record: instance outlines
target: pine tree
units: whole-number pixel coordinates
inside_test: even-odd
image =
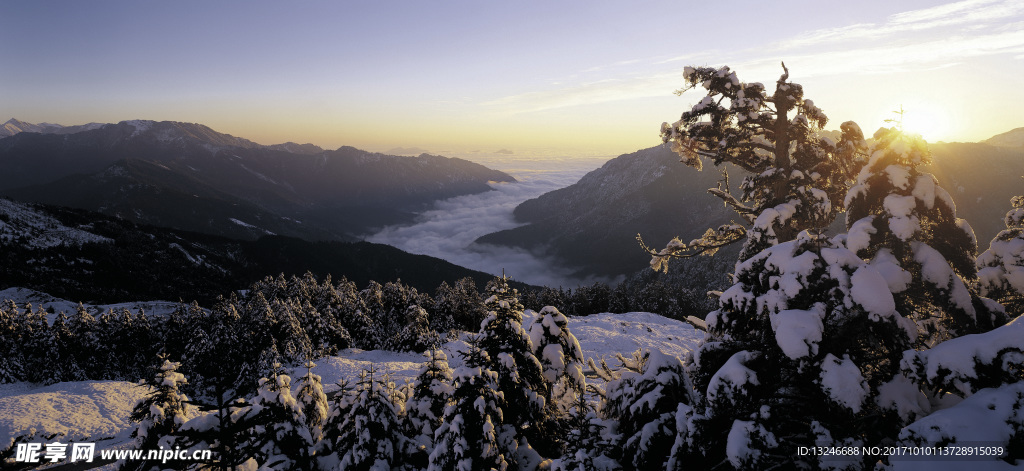
[[[522,326],[523,306],[519,303],[517,292],[509,286],[507,278],[501,277],[491,281],[487,288],[488,297],[484,303],[489,315],[482,323],[479,339],[479,346],[484,351],[489,362],[487,367],[498,374],[498,390],[503,394],[507,407],[505,411],[505,423],[514,427],[514,440],[525,439],[529,446],[522,446],[524,452],[531,446],[541,446],[545,454],[553,454],[557,452],[558,443],[553,443],[545,429],[548,419],[545,397],[549,397],[551,384],[544,377],[542,365],[534,354],[534,347],[529,335]]]
[[[249,412],[252,418],[252,428],[248,431],[249,442],[246,447],[251,455],[257,458],[262,469],[301,470],[315,470],[315,463],[312,453],[314,442],[306,423],[306,419],[300,403],[291,395],[291,378],[281,371],[280,364],[276,364],[273,375],[269,378],[261,378],[260,385]]]
[[[80,302],[75,313],[68,321],[68,331],[70,335],[68,347],[73,353],[77,363],[82,372],[83,379],[98,379],[102,377],[100,358],[96,357],[102,346],[99,341],[97,323],[95,317],[85,309]]]
[[[604,427],[593,406],[588,402],[583,394],[577,396],[571,410],[566,441],[566,450],[561,457],[552,461],[550,471],[595,471],[599,468],[595,462],[599,459],[606,461],[611,460],[606,454],[607,444],[603,442],[601,435]]]
[[[1017,318],[1024,310],[1024,196],[1015,196],[1011,202],[1013,207],[1004,218],[1006,229],[998,233],[990,243],[989,249],[979,256],[976,263],[978,269],[979,291],[981,295],[994,299],[1004,306],[1010,318]]]
[[[401,464],[399,451],[403,445],[403,437],[399,421],[400,407],[394,400],[394,386],[385,376],[384,380],[376,376],[378,371],[372,368],[361,373],[352,403],[340,427],[341,432],[337,442],[333,447],[339,455],[339,469],[365,471],[369,470],[380,471],[396,468]]]
[[[0,305],[0,383],[11,383],[24,380],[26,376],[25,371],[25,360],[19,337],[19,329],[18,321],[23,319],[17,306],[13,301],[9,300],[5,303]]]
[[[722,247],[746,239],[739,260],[746,260],[768,247],[791,240],[802,230],[828,227],[842,209],[840,203],[846,191],[846,182],[852,175],[853,156],[863,144],[863,134],[854,122],[842,123],[842,140],[838,144],[818,133],[829,119],[811,100],[804,97],[802,86],[788,81],[789,72],[783,64],[784,73],[777,82],[774,93],[769,94],[762,83],[742,83],[730,68],[686,67],[682,76],[688,85],[676,94],[701,86],[708,94],[673,124],[664,123],[661,130],[662,138],[681,157],[683,164],[702,169],[702,157],[723,168],[723,178],[719,186],[708,191],[729,205],[749,228],[735,223],[708,230],[702,238],[686,243],[676,238],[662,251],[649,250],[654,257],[651,264],[654,269],[666,269],[669,258],[713,253]],[[731,192],[725,164],[731,164],[748,173],[740,185],[741,195],[735,196]]]
[[[667,469],[668,460],[673,453],[677,426],[677,413],[678,409],[691,410],[694,402],[683,365],[678,358],[671,357],[656,350],[644,353],[638,359],[638,371],[623,370],[617,378],[607,382],[605,396],[601,406],[602,416],[617,421],[616,433],[620,439],[616,447],[621,453],[620,462],[627,469]]]
[[[545,306],[540,312],[530,327],[529,332],[535,355],[541,363],[545,380],[551,385],[549,390],[550,394],[546,399],[551,413],[556,416],[564,416],[576,401],[577,397],[582,395],[586,388],[585,378],[582,371],[584,361],[581,348],[577,339],[568,329],[568,319],[553,306]]]
[[[311,370],[317,365],[311,361],[307,361],[305,365],[307,372],[300,380],[296,399],[303,413],[305,420],[305,425],[314,444],[319,443],[323,438],[324,427],[327,421],[329,405],[327,398],[324,392],[320,376],[312,373]]]
[[[819,465],[813,457],[798,458],[797,447],[812,444],[831,446],[872,446],[895,434],[901,420],[890,399],[899,385],[900,361],[915,332],[913,323],[899,314],[884,277],[850,251],[821,237],[804,232],[795,240],[771,248],[737,265],[734,284],[720,295],[720,309],[709,314],[706,320],[708,334],[690,359],[698,416],[694,416],[685,441],[698,445],[688,453],[702,456],[712,465],[725,460],[737,469],[768,469],[790,463],[813,468]],[[869,466],[865,460],[850,466]]]
[[[504,411],[508,410],[503,393],[498,390],[498,373],[488,367],[491,362],[486,351],[482,350],[475,338],[464,356],[464,366],[456,369],[454,373],[455,388],[452,394],[452,402],[446,406],[442,422],[435,434],[435,446],[429,456],[428,471],[496,470],[503,471],[515,469],[517,465],[514,437],[507,437]]]
[[[161,365],[155,369],[154,376],[139,382],[140,386],[149,388],[149,394],[134,406],[130,420],[139,424],[131,435],[134,440],[134,448],[140,450],[171,448],[176,433],[190,416],[190,409],[187,405],[189,400],[180,390],[182,385],[187,383],[186,378],[177,371],[181,363],[169,361],[165,356],[159,356]],[[148,469],[157,463],[144,461],[126,461],[121,469]]]
[[[440,344],[440,338],[437,332],[430,327],[429,313],[421,307],[417,305],[410,305],[404,314],[404,325],[394,342],[393,349],[399,351],[410,351],[421,352],[434,347]]]
[[[69,320],[66,314],[62,311],[59,312],[49,330],[49,338],[48,343],[52,346],[46,357],[47,365],[43,375],[43,383],[50,384],[67,381],[81,381],[87,379],[85,371],[79,362],[79,353],[76,348],[73,335],[68,325]]]
[[[846,197],[848,235],[845,239],[848,248],[867,260],[883,274],[896,299],[898,311],[916,321],[921,331],[917,346],[933,345],[946,339],[969,333],[983,332],[1006,322],[1000,305],[979,296],[972,288],[976,275],[976,242],[973,230],[965,220],[956,217],[956,206],[949,194],[937,184],[935,177],[921,170],[930,160],[927,144],[918,136],[907,135],[896,128],[881,128],[875,135],[869,158]]]
[[[425,353],[427,360],[412,384],[412,392],[406,404],[406,431],[409,441],[405,453],[407,457],[406,462],[418,470],[426,467],[428,455],[434,448],[433,439],[442,422],[444,412],[453,395],[452,372],[449,367],[447,357],[442,349],[430,349]]]

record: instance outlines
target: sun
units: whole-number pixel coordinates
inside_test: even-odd
[[[921,135],[927,142],[934,142],[945,139],[950,131],[950,121],[949,116],[943,108],[930,103],[914,103],[902,105],[902,127],[905,132]],[[899,115],[894,115],[894,119],[898,119]]]

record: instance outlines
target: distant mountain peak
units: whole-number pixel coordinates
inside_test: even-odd
[[[1019,147],[1024,146],[1024,127],[1020,127],[994,136],[981,142],[990,145],[1004,147]]]

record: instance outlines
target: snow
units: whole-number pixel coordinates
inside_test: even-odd
[[[886,295],[879,295],[890,291],[890,284],[873,266],[862,266],[854,272],[851,278],[850,294],[853,301],[863,306],[866,311],[875,315],[889,316],[895,314],[895,302],[892,296]]]
[[[714,374],[709,383],[707,394],[708,401],[713,402],[719,398],[719,394],[724,393],[727,397],[723,398],[731,401],[733,393],[747,384],[759,385],[759,383],[755,372],[744,365],[744,362],[751,360],[756,354],[748,351],[741,351],[732,355],[722,367]]]
[[[63,312],[69,315],[77,311],[78,303],[56,298],[45,293],[21,287],[12,287],[0,291],[0,301],[12,300],[22,309],[28,304],[32,305],[34,309],[41,306],[50,313],[47,315],[48,322],[52,323],[56,317],[56,313]],[[174,311],[181,303],[166,301],[145,301],[97,305],[83,304],[86,311],[96,317],[110,310],[119,311],[126,308],[136,314],[141,309],[149,316],[165,316]]]
[[[933,284],[942,289],[950,291],[950,299],[973,318],[976,313],[971,301],[971,295],[961,278],[954,273],[948,262],[940,252],[925,243],[914,241],[912,245],[915,261],[921,264],[921,275],[923,280]]]
[[[818,350],[818,344],[821,340],[824,327],[822,321],[825,314],[823,306],[817,305],[811,310],[784,310],[770,315],[771,326],[775,334],[777,343],[787,357],[796,360],[807,356],[816,354]]]
[[[62,440],[103,439],[113,437],[124,440],[128,439],[131,429],[128,418],[137,401],[148,391],[134,383],[119,381],[92,381],[88,382],[67,382],[44,386],[27,383],[0,384],[0,437],[15,437],[33,430],[45,435],[60,434]]]
[[[63,433],[72,438],[100,438],[115,437],[115,441],[126,442],[133,426],[128,420],[132,408],[145,391],[133,383],[109,381],[87,381],[41,386],[28,383],[0,384],[0,436],[15,437],[33,428],[42,433]],[[585,357],[612,359],[618,353],[628,356],[638,348],[657,350],[671,357],[683,358],[689,350],[695,347],[703,335],[687,323],[662,317],[651,313],[634,312],[623,314],[601,314],[578,318],[568,318],[569,328],[578,339]],[[396,384],[413,381],[425,362],[422,353],[348,349],[336,355],[319,359],[311,372],[321,376],[325,392],[338,390],[338,381],[347,380],[353,385],[360,372],[373,366],[383,374],[390,374]],[[464,366],[459,352],[469,350],[465,335],[442,346],[452,369]],[[305,366],[297,366],[285,372],[290,376],[300,377],[306,374]],[[531,322],[538,315],[528,309],[524,316],[524,322]]]
[[[831,353],[826,355],[822,362],[821,384],[822,388],[832,400],[850,409],[855,413],[859,413],[865,400],[869,393],[868,387],[858,366],[846,354],[841,361]]]
[[[924,364],[924,373],[927,380],[934,380],[942,376],[953,381],[957,388],[966,395],[971,393],[970,380],[978,377],[976,369],[979,364],[986,365],[992,364],[1000,355],[1017,353],[1016,363],[1021,363],[1024,358],[1020,352],[1024,351],[1024,317],[1019,317],[1008,324],[984,333],[961,336],[941,343],[926,351],[907,351],[901,365],[908,370],[916,363]]]
[[[65,245],[80,245],[88,243],[111,243],[111,239],[88,232],[83,226],[77,227],[71,227],[63,225],[56,219],[39,210],[33,209],[30,205],[0,198],[0,214],[4,215],[6,220],[0,219],[0,242],[7,243],[16,243],[33,248],[47,248]]]
[[[1024,425],[1024,417],[1020,414],[1024,405],[1024,383],[1018,382],[993,389],[984,389],[954,406],[934,413],[917,421],[904,429],[900,435],[905,445],[948,443],[970,444],[986,446],[1006,446],[1015,432],[1011,424],[1015,424],[1018,428]],[[918,470],[937,471],[942,470],[965,469],[967,464],[973,470],[1021,469],[1021,465],[1013,466],[995,459],[985,460],[975,457],[969,463],[950,460],[928,460],[898,459],[893,457],[893,469],[901,471]]]

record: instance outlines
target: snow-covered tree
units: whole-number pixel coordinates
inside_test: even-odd
[[[404,314],[404,325],[393,343],[393,349],[399,351],[408,351],[421,352],[437,346],[440,342],[440,338],[437,332],[430,327],[430,320],[429,315],[426,310],[417,305],[410,305],[406,310]]]
[[[507,408],[503,393],[498,390],[499,374],[487,366],[491,361],[475,340],[464,357],[464,366],[457,368],[454,373],[455,388],[452,394],[452,402],[446,406],[442,422],[435,435],[433,451],[429,455],[428,471],[449,471],[484,470],[510,471],[517,468],[515,436],[510,436],[512,426],[507,426],[504,412]]]
[[[606,456],[609,447],[602,436],[606,424],[597,414],[592,404],[589,403],[584,395],[580,394],[576,398],[572,406],[567,424],[566,447],[565,452],[558,458],[551,461],[550,471],[593,471],[599,469],[607,469],[611,466],[598,467],[598,463],[610,463],[612,459]]]
[[[689,360],[699,401],[693,427],[685,429],[694,436],[686,437],[712,465],[724,461],[738,469],[766,469],[794,462],[812,468],[822,465],[813,457],[798,457],[797,447],[812,444],[832,446],[876,445],[885,437],[893,437],[901,424],[898,398],[905,390],[900,374],[902,356],[916,334],[914,323],[900,315],[883,275],[852,252],[820,236],[804,232],[793,241],[774,246],[737,265],[734,284],[720,295],[720,308],[707,316],[707,335]],[[852,462],[851,467],[867,466],[867,462]]]
[[[518,299],[518,292],[509,286],[506,276],[491,280],[486,291],[489,297],[483,302],[489,314],[482,323],[479,335],[479,346],[487,354],[488,368],[497,373],[498,390],[503,394],[506,405],[504,422],[515,427],[516,439],[523,438],[533,447],[539,447],[548,454],[559,451],[556,443],[545,430],[548,420],[546,397],[550,394],[550,385],[543,373],[543,366],[534,354],[534,346],[529,335],[522,325],[524,309]],[[524,453],[530,447],[523,447]]]
[[[140,386],[149,388],[150,392],[134,406],[130,420],[139,424],[131,434],[134,441],[134,448],[142,450],[157,449],[161,447],[170,448],[174,440],[174,435],[191,415],[187,404],[189,400],[180,390],[180,386],[188,381],[177,370],[181,363],[168,361],[165,356],[160,356],[161,365],[155,369],[155,375],[140,382]],[[144,461],[127,461],[121,469],[147,469],[156,463]]]
[[[340,433],[332,448],[337,453],[337,457],[325,457],[320,464],[337,462],[337,469],[343,470],[380,471],[396,468],[400,465],[401,451],[404,437],[401,429],[399,416],[402,407],[394,401],[394,385],[385,378],[378,377],[375,368],[361,373],[351,404],[340,426]]]
[[[268,378],[262,378],[256,395],[251,402],[249,413],[252,425],[247,434],[248,438],[247,449],[259,463],[262,469],[299,470],[315,470],[315,462],[312,455],[314,443],[301,405],[291,393],[291,379],[280,368],[280,364],[276,364],[274,373]]]
[[[677,423],[681,409],[692,413],[694,400],[683,365],[679,359],[654,350],[636,357],[638,371],[620,370],[617,377],[606,384],[601,410],[603,416],[614,421],[616,425],[615,434],[618,438],[617,448],[621,453],[619,460],[626,469],[667,469],[670,457],[684,452],[675,450]]]
[[[409,440],[406,452],[408,463],[420,469],[426,467],[428,455],[434,447],[433,441],[436,431],[441,425],[445,409],[450,402],[453,394],[452,374],[444,351],[439,349],[429,349],[425,354],[427,359],[412,385],[412,391],[406,403],[406,432]]]
[[[702,238],[686,243],[676,238],[660,251],[652,251],[652,268],[666,270],[669,258],[713,253],[724,246],[746,238],[739,260],[746,260],[767,247],[794,239],[801,230],[828,227],[842,209],[841,204],[852,171],[853,155],[863,143],[863,134],[854,122],[843,123],[840,144],[819,134],[829,118],[810,100],[804,97],[802,86],[788,81],[789,73],[783,64],[784,74],[776,81],[775,91],[770,94],[762,83],[742,83],[730,68],[686,67],[682,76],[688,85],[677,94],[702,86],[707,92],[706,96],[673,124],[663,123],[661,131],[662,137],[680,157],[684,164],[701,169],[703,157],[717,166],[732,165],[748,173],[740,185],[741,195],[732,195],[727,173],[723,170],[723,181],[709,192],[720,198],[738,214],[743,224],[734,223],[708,230]]]
[[[322,438],[329,411],[328,400],[323,388],[321,377],[310,371],[317,365],[311,361],[307,361],[304,365],[307,371],[300,379],[296,399],[302,411],[306,426],[313,443],[318,443]]]
[[[11,383],[25,380],[25,358],[19,339],[19,331],[18,320],[23,319],[17,306],[13,301],[9,300],[0,305],[0,383]]]
[[[1013,208],[1004,217],[1006,229],[998,233],[990,243],[989,248],[977,258],[977,263],[980,294],[1000,302],[1006,309],[1008,317],[1015,318],[1024,312],[1024,196],[1016,196],[1011,200]]]
[[[578,396],[582,395],[586,387],[585,378],[582,371],[584,359],[578,341],[568,328],[568,319],[553,306],[545,306],[539,313],[530,327],[529,331],[535,355],[542,364],[544,378],[550,384],[549,395],[546,399],[552,415],[564,416],[575,403]]]
[[[881,128],[875,135],[867,160],[845,200],[848,233],[845,237],[846,246],[870,263],[884,276],[890,291],[894,294],[899,312],[917,322],[922,334],[917,346],[932,345],[945,339],[965,334],[986,331],[1005,322],[1003,310],[997,303],[979,296],[972,288],[976,275],[976,242],[973,230],[966,221],[957,217],[955,204],[950,196],[937,182],[934,176],[921,170],[931,160],[927,145],[919,136],[905,134],[897,128]]]

